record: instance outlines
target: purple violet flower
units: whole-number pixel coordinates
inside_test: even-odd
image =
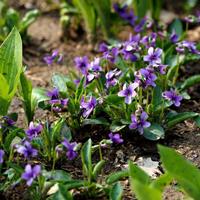
[[[45,62],[49,65],[51,65],[55,60],[58,64],[59,63],[62,61],[63,57],[61,54],[59,54],[58,50],[54,50],[51,55],[48,55],[43,58]]]
[[[178,42],[179,38],[179,36],[177,35],[175,30],[173,30],[170,36],[170,40],[173,44],[174,43]]]
[[[66,154],[69,160],[73,160],[78,154],[77,153],[75,150],[75,149],[77,145],[77,143],[75,142],[70,143],[65,137],[64,140],[62,143],[67,149],[67,153]]]
[[[142,31],[145,27],[146,22],[147,18],[145,17],[142,19],[141,20],[139,23],[139,24],[136,25],[134,29],[135,32],[138,33]]]
[[[76,66],[81,72],[83,75],[86,75],[88,71],[89,64],[88,57],[86,56],[82,57],[77,57],[74,59]]]
[[[128,6],[125,4],[125,5],[121,7],[119,3],[114,3],[113,6],[114,9],[116,13],[117,13],[121,16],[124,16],[126,14]]]
[[[32,183],[37,176],[39,176],[39,175],[41,171],[41,167],[40,165],[36,165],[32,167],[30,164],[27,164],[25,168],[25,172],[22,174],[21,178],[25,180],[26,180],[26,184],[29,186],[31,186]]]
[[[184,53],[186,49],[191,53],[194,54],[200,55],[200,51],[198,51],[196,46],[194,42],[186,41],[184,39],[184,41],[177,43],[177,47],[176,48],[177,52],[182,53]]]
[[[166,67],[167,69],[168,65],[161,64],[157,64],[153,66],[155,69],[157,71],[161,74],[163,75],[166,74]]]
[[[154,69],[149,67],[145,68],[143,68],[139,70],[139,71],[135,73],[135,82],[139,83],[139,86],[140,84],[143,88],[147,88],[149,86],[155,87],[156,85],[155,81],[157,78],[157,77],[154,72]]]
[[[109,137],[112,142],[118,144],[123,143],[123,139],[119,136],[121,135],[117,133],[115,134],[114,135],[111,131],[111,133],[109,133]]]
[[[59,99],[59,90],[56,88],[55,87],[52,91],[48,91],[47,94],[47,96],[51,98],[51,100],[55,100]]]
[[[86,100],[85,102],[84,97],[82,97],[80,105],[80,108],[83,109],[83,117],[86,118],[90,115],[96,106],[97,104],[96,98],[95,98],[91,96],[91,98],[90,96],[87,102]]]
[[[28,158],[37,156],[38,152],[36,149],[34,149],[30,143],[31,142],[25,141],[24,141],[22,145],[16,145],[17,152],[23,155],[24,155],[25,158]]]
[[[136,53],[140,51],[141,49],[141,47],[140,47],[138,42],[137,41],[133,41],[134,38],[130,38],[132,39],[132,41],[128,41],[123,44],[123,48],[122,51],[121,51],[125,60],[129,60],[133,62],[137,61],[138,58],[137,57],[134,53]]]
[[[37,137],[42,130],[42,125],[40,124],[36,125],[35,126],[33,122],[30,122],[29,127],[28,131],[27,129],[26,131],[26,135],[27,133],[28,138],[33,139],[31,138]]]
[[[141,133],[139,134],[143,134],[144,130],[144,128],[150,127],[151,123],[150,125],[150,122],[146,121],[148,117],[147,113],[143,111],[142,112],[140,116],[141,117],[135,117],[137,116],[133,114],[131,115],[131,119],[132,123],[129,126],[130,129],[136,129]]]
[[[3,118],[5,123],[7,126],[11,126],[15,125],[16,122],[14,120],[7,116],[4,116]]]
[[[116,85],[118,81],[117,78],[118,77],[121,75],[121,71],[118,71],[117,68],[113,70],[106,73],[105,78],[106,76],[106,88],[108,88]]]
[[[150,35],[146,36],[143,37],[140,41],[141,44],[145,45],[146,48],[155,47],[156,45],[157,33],[152,32]]]
[[[108,51],[108,47],[106,43],[105,44],[104,42],[100,44],[99,47],[99,52],[103,53],[107,51]]]
[[[133,83],[128,86],[125,84],[123,86],[123,90],[121,90],[118,94],[118,96],[123,97],[125,97],[125,103],[127,104],[131,104],[132,100],[137,94],[135,91],[135,89],[140,85],[137,83]]]
[[[148,50],[148,55],[144,56],[144,61],[146,62],[150,62],[148,63],[152,65],[156,64],[161,63],[161,61],[162,49],[158,48],[155,49],[155,51],[153,47],[150,47]]]
[[[117,47],[113,47],[112,49],[105,52],[104,51],[103,58],[113,63],[115,63],[116,60],[119,53],[119,49]]]
[[[5,154],[4,150],[0,149],[0,164],[4,163],[3,162],[3,158]]]
[[[94,61],[93,60],[90,64],[90,69],[93,71],[97,72],[102,71],[102,67],[100,65],[100,58],[95,58]]]
[[[183,97],[177,94],[176,91],[172,90],[168,91],[163,92],[162,96],[166,99],[168,100],[177,107],[179,107],[181,103],[180,102],[183,98]]]
[[[184,17],[184,21],[188,23],[194,23],[195,21],[195,16],[194,15],[191,15]]]

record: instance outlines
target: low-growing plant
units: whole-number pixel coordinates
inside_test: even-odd
[[[101,1],[97,0],[84,0],[78,1],[80,0],[74,0],[70,2],[65,0],[61,0],[60,8],[61,8],[60,14],[61,16],[60,20],[63,28],[65,29],[70,27],[70,23],[78,22],[79,21],[75,20],[72,21],[73,16],[77,16],[76,17],[80,16],[80,18],[84,20],[84,30],[86,30],[88,39],[90,42],[94,40],[96,36],[96,28],[100,26],[105,39],[108,39],[110,35],[111,15],[111,4],[110,0],[105,0]],[[66,33],[66,31],[63,32]]]
[[[200,185],[199,180],[200,173],[199,169],[185,159],[173,149],[159,145],[158,147],[161,158],[161,161],[163,165],[165,170],[166,170],[164,174],[157,178],[158,179],[153,180],[141,169],[135,165],[131,162],[129,162],[129,173],[132,191],[136,196],[138,200],[162,200],[162,195],[166,186],[169,186],[172,182],[177,181],[179,187],[181,187],[181,191],[185,192],[187,197],[190,197],[195,200],[199,199],[200,191]]]
[[[178,78],[180,69],[184,64],[190,60],[198,60],[200,52],[194,42],[183,40],[184,32],[180,21],[176,20],[169,28],[170,32],[164,35],[160,35],[160,33],[151,32],[147,34],[143,34],[131,35],[128,41],[107,45],[104,43],[100,45],[101,56],[89,62],[87,56],[75,58],[75,65],[82,75],[76,79],[67,76],[55,74],[52,79],[54,89],[48,93],[50,100],[42,105],[43,108],[51,110],[55,115],[66,119],[67,124],[71,129],[73,133],[80,131],[82,127],[90,125],[93,126],[101,125],[107,130],[114,132],[126,132],[133,133],[137,131],[146,138],[152,140],[156,140],[164,138],[166,130],[187,119],[192,118],[198,123],[199,114],[194,112],[186,112],[178,113],[176,108],[180,107],[181,102],[190,98],[186,90],[189,87],[200,82],[200,76],[196,75],[188,78],[181,83]]]
[[[9,8],[7,1],[8,0],[4,0],[0,2],[0,42],[4,41],[7,36],[11,31],[14,26],[18,29],[21,35],[24,40],[27,39],[27,30],[30,25],[36,20],[39,15],[39,11],[37,10],[32,10],[27,12],[23,18],[22,19],[19,13],[19,12],[12,8]]]

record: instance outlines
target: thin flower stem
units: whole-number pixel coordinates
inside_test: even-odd
[[[173,82],[174,86],[176,83],[176,81],[178,76],[180,64],[179,61],[179,55],[177,55],[177,66],[174,77]]]
[[[104,160],[103,159],[101,147],[101,143],[99,143],[99,151],[100,161]]]

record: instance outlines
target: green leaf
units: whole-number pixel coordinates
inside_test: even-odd
[[[32,85],[31,81],[27,79],[24,73],[21,73],[20,78],[20,94],[23,100],[23,104],[25,111],[28,122],[28,125],[33,119],[35,109],[35,107],[32,107]]]
[[[102,30],[104,34],[105,38],[109,38],[110,32],[109,33],[110,27],[110,19],[111,15],[110,17],[111,11],[111,4],[110,0],[91,0],[93,4],[95,9],[96,9],[99,20],[102,27]]]
[[[182,23],[180,19],[175,19],[172,23],[171,25],[170,23],[169,30],[172,34],[173,29],[179,37],[182,36],[183,32],[183,27]]]
[[[190,77],[184,81],[180,88],[182,89],[180,90],[184,90],[196,84],[199,84],[200,82],[200,75],[195,75]]]
[[[106,180],[106,183],[109,184],[109,185],[114,183],[120,180],[121,179],[125,178],[129,176],[129,174],[128,170],[121,170],[123,171],[115,172],[113,173],[108,176]]]
[[[96,17],[95,10],[94,8],[88,0],[73,0],[74,5],[79,9],[81,13],[84,20],[84,21],[88,35],[89,38],[92,39],[90,38],[94,35],[96,27]]]
[[[75,96],[75,100],[79,102],[84,91],[84,88],[85,78],[83,77],[80,82],[77,89],[76,90]]]
[[[144,131],[143,136],[148,139],[151,140],[155,141],[156,140],[163,139],[165,135],[164,129],[158,124],[154,123],[152,123],[150,127],[144,129]]]
[[[151,182],[151,180],[149,176],[141,169],[136,165],[134,164],[130,161],[129,162],[129,175],[131,179],[134,179],[144,184],[145,185],[149,185]]]
[[[36,20],[39,15],[39,11],[36,9],[34,10],[32,10],[26,13],[24,17],[22,19],[19,26],[20,33],[22,33],[26,32],[28,27]]]
[[[176,72],[179,67],[179,65],[172,65],[169,69],[167,73],[167,80],[168,80],[172,81]]]
[[[161,160],[165,168],[170,175],[178,181],[178,182],[182,187],[188,194],[188,195],[196,200],[198,200],[200,196],[200,173],[199,169],[186,160],[179,154],[174,150],[170,148],[159,145],[158,147],[161,158]]]
[[[109,126],[109,122],[104,118],[102,117],[103,118],[89,119],[84,119],[82,123],[82,125],[102,125]]]
[[[149,8],[148,1],[134,0],[133,1],[133,6],[136,16],[137,16],[141,19],[142,18],[146,15],[146,13]]]
[[[172,175],[171,177],[168,173],[164,173],[166,174],[163,174],[151,183],[151,186],[156,189],[161,190],[159,191],[163,192],[164,188],[172,182],[173,180]]]
[[[59,183],[58,190],[50,199],[53,200],[73,200],[72,194],[70,193],[64,185],[60,184]]]
[[[123,102],[123,99],[119,97],[119,96],[115,94],[110,94],[112,95],[108,95],[106,98],[106,103],[110,104],[113,105],[111,104],[118,105],[122,102]]]
[[[4,144],[4,149],[8,152],[10,152],[11,148],[12,148],[14,147],[10,144],[13,144],[14,140],[20,142],[20,138],[23,138],[24,136],[24,134],[20,132],[20,131],[19,129],[15,129],[14,131],[9,132],[9,134],[5,137]]]
[[[178,123],[179,123],[187,119],[196,117],[200,114],[193,112],[184,112],[182,113],[178,113],[177,115],[173,115],[173,116],[167,119],[167,127],[170,128],[177,124]]]
[[[132,179],[131,182],[131,188],[138,200],[162,200],[162,193],[158,190],[155,189],[148,185],[143,185],[143,183],[138,181],[139,180],[136,180]]]
[[[151,181],[150,177],[142,170],[131,162],[130,160],[129,162],[129,173],[131,185],[132,192],[133,191],[138,199],[139,200],[162,200],[162,193],[158,190],[150,186]]]
[[[32,93],[31,102],[32,106],[30,107],[34,108],[41,102],[49,100],[49,98],[46,93],[47,93],[45,89],[39,88],[33,88]]]
[[[196,116],[198,117],[194,117],[194,121],[195,121],[197,126],[200,128],[200,116]]]
[[[85,168],[86,172],[89,182],[91,181],[92,175],[92,158],[91,160],[92,152],[92,140],[90,139],[85,143],[84,144],[81,150],[81,155],[82,163]]]
[[[96,181],[97,177],[101,171],[105,164],[105,160],[102,160],[98,162],[95,166],[93,170],[93,177]]]
[[[161,88],[157,85],[153,90],[152,105],[153,112],[155,112],[158,106],[161,105],[163,100],[161,99],[163,99],[162,96],[162,92]]]
[[[53,85],[56,89],[57,87],[59,91],[62,92],[67,92],[67,87],[66,83],[67,81],[67,77],[63,76],[65,75],[58,74],[54,74],[52,78]]]
[[[116,183],[112,186],[112,187],[110,191],[110,196],[109,194],[110,198],[108,199],[113,200],[121,200],[122,199],[123,189],[120,183],[118,182]]]
[[[19,33],[16,28],[13,28],[13,29],[6,39],[0,47],[0,76],[1,84],[4,83],[4,87],[3,94],[2,91],[2,86],[0,86],[0,91],[2,94],[0,94],[0,102],[1,108],[5,103],[5,108],[1,109],[0,110],[0,115],[6,115],[9,105],[12,99],[16,92],[19,82],[20,74],[22,70],[22,42]],[[1,96],[1,95],[5,95],[6,96]]]
[[[70,129],[65,121],[64,121],[62,125],[61,129],[60,133],[61,131],[61,136],[65,137],[69,142],[72,138],[72,134]]]

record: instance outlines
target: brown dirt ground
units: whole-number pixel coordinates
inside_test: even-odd
[[[40,86],[49,88],[51,87],[50,82],[52,74],[56,72],[68,74],[70,69],[73,69],[73,58],[76,56],[86,55],[90,57],[94,56],[95,52],[91,52],[91,46],[87,44],[85,39],[77,41],[69,40],[66,42],[61,42],[60,37],[62,32],[59,23],[57,15],[48,14],[44,14],[31,26],[28,32],[31,38],[30,45],[24,48],[24,64],[28,66],[28,69],[26,73],[29,79],[32,80],[34,86]],[[128,138],[125,137],[125,144],[118,146],[114,146],[109,149],[104,149],[104,158],[107,162],[104,172],[105,175],[123,168],[126,167],[128,159],[136,162],[141,159],[147,158],[151,158],[152,161],[159,162],[159,156],[156,149],[156,142],[152,142],[142,139],[144,138],[133,135]],[[200,167],[200,129],[196,127],[194,123],[190,120],[178,125],[167,133],[166,139],[159,142],[161,143],[174,148],[188,159],[192,161],[196,166]],[[188,102],[184,102],[182,110],[200,112],[199,100],[200,98],[199,87],[190,88],[190,92],[192,99]],[[53,64],[52,66],[47,66],[42,59],[45,53],[49,52],[54,49],[60,49],[58,50],[64,54],[64,61],[62,65]],[[172,200],[183,199],[184,197],[182,193],[176,190],[176,186],[174,183],[172,186],[167,188],[165,193],[163,199],[168,200]],[[82,171],[80,168],[80,160],[68,163],[61,167],[71,172],[74,177],[81,177]],[[11,111],[19,111],[18,125],[22,127],[26,126],[21,102],[17,99],[15,99],[12,104]],[[186,72],[190,72],[191,74],[200,73],[199,63],[194,64],[185,68]],[[128,186],[128,181],[123,181],[123,183],[125,190],[123,199],[129,200],[134,198],[132,196]],[[23,199],[24,192],[20,195],[13,197],[6,195],[6,199]],[[45,118],[46,113],[38,111],[35,118]],[[24,2],[19,1],[17,6],[23,9]],[[33,1],[27,1],[32,3],[35,7],[38,4]],[[127,32],[122,34],[122,38],[126,38]],[[157,174],[154,168],[150,169],[153,173]],[[16,188],[16,193],[20,190],[20,188]],[[98,138],[98,136],[94,136],[94,140]],[[15,193],[13,190],[9,194]]]

